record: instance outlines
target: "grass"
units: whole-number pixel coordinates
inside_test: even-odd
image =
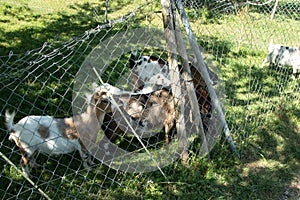
[[[269,15],[264,11],[269,7],[249,7],[249,10],[241,9],[235,14],[210,13],[207,9],[187,10],[200,45],[204,47],[210,57],[212,64],[218,69],[225,93],[223,102],[227,120],[242,159],[234,158],[224,138],[220,139],[211,152],[209,159],[196,157],[198,145],[192,146],[190,161],[186,166],[177,161],[162,170],[167,176],[167,181],[158,171],[144,174],[126,174],[109,168],[97,161],[97,167],[91,172],[84,171],[77,153],[55,157],[38,155],[38,168],[32,170],[33,181],[51,197],[57,199],[171,199],[280,199],[287,191],[293,200],[298,198],[300,187],[299,175],[300,171],[299,143],[300,139],[300,115],[299,80],[293,81],[290,77],[291,69],[272,67],[261,68],[260,65],[265,57],[270,40],[292,46],[300,46],[297,35],[300,31],[299,16],[280,11],[273,22],[268,21]],[[0,49],[1,61],[0,102],[2,115],[7,108],[18,110],[17,119],[29,114],[46,114],[60,116],[72,114],[71,105],[72,91],[75,75],[85,58],[95,45],[117,32],[138,27],[162,27],[159,2],[154,3],[136,13],[135,18],[111,28],[103,30],[96,34],[84,34],[89,30],[104,22],[104,2],[94,1],[47,1],[15,1],[8,0],[0,2]],[[41,194],[0,157],[0,197],[7,199],[16,197],[38,199]],[[3,116],[1,116],[0,129],[0,151],[19,167],[20,153],[13,143],[9,142],[5,129]],[[128,1],[115,1],[110,4],[109,19],[115,19],[123,15],[136,6]],[[107,70],[106,78],[111,81],[117,79],[123,71],[128,55],[112,63],[116,67]],[[298,2],[281,4],[282,9],[286,4],[291,8],[299,6]],[[134,140],[131,147],[136,147]],[[11,52],[15,53],[7,56]]]

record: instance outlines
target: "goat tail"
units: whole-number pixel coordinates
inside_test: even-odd
[[[15,112],[9,113],[8,109],[7,111],[6,109],[5,116],[6,126],[9,132],[10,130],[10,132],[13,131],[14,122],[13,121],[15,116]]]

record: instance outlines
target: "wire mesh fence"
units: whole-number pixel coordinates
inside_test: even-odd
[[[202,185],[198,180],[186,175],[187,170],[196,171],[209,166],[198,161],[208,157],[219,166],[233,166],[236,159],[228,147],[222,124],[207,85],[199,71],[185,29],[181,27],[188,54],[192,80],[185,79],[182,72],[184,61],[178,52],[180,82],[174,84],[182,90],[179,102],[183,103],[184,123],[184,135],[178,131],[181,127],[178,123],[178,110],[172,85],[169,55],[166,45],[160,2],[118,2],[123,6],[127,6],[131,12],[125,12],[117,5],[108,1],[108,23],[96,26],[66,40],[46,42],[39,48],[27,49],[25,53],[2,55],[0,71],[1,96],[0,149],[1,176],[0,198],[5,199],[41,199],[45,198],[58,199],[66,198],[71,199],[135,199],[172,197],[185,198],[197,198],[220,197],[227,194],[220,188],[221,194],[211,192],[199,194],[198,187]],[[270,131],[275,122],[274,112],[282,116],[288,111],[293,110],[291,115],[299,121],[299,79],[292,79],[293,69],[289,66],[283,66],[270,62],[270,66],[261,66],[268,55],[268,46],[274,44],[291,47],[299,47],[299,2],[295,0],[275,1],[192,1],[183,1],[184,7],[209,72],[209,77],[223,109],[239,155],[242,162],[249,163],[262,155],[259,145],[263,146],[263,141],[258,141],[253,148],[253,142],[259,134]],[[193,82],[197,103],[208,146],[208,153],[191,112],[191,101],[188,95],[187,84]],[[14,6],[30,10],[42,10],[45,6],[29,3],[25,5],[12,1],[3,2],[7,11]],[[10,128],[4,121],[10,117],[4,113],[8,110],[10,114],[15,111],[14,124],[21,124]],[[92,6],[95,20],[99,23],[99,16],[103,9],[90,4],[81,7]],[[287,131],[299,140],[299,128],[295,125]],[[183,152],[188,154],[188,162],[182,162]],[[188,188],[191,192],[184,193],[176,187]],[[291,156],[299,162],[298,152],[293,152]],[[298,146],[291,142],[291,152]],[[86,161],[91,153],[92,161]],[[260,196],[250,195],[247,197],[255,198]],[[24,137],[17,135],[19,130]],[[202,169],[197,175],[202,176]],[[56,150],[58,155],[52,155]],[[295,189],[299,192],[299,185]]]

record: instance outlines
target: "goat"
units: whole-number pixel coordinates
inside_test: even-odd
[[[143,89],[149,85],[153,88],[155,84],[161,85],[162,88],[167,88],[171,85],[169,74],[168,63],[160,58],[153,56],[142,56],[138,59],[136,51],[132,51],[131,56],[129,60],[130,66],[132,73],[132,77],[135,84],[135,89],[139,90]],[[211,99],[207,90],[206,84],[199,71],[195,68],[194,64],[190,64],[190,68],[194,86],[196,91],[196,96],[198,101],[198,105],[201,113],[202,118],[209,117],[211,116],[212,108],[212,104]],[[218,76],[207,68],[212,84],[215,85],[218,80]],[[181,65],[178,65],[180,72],[182,68]]]
[[[124,116],[130,123],[133,128],[138,135],[143,138],[152,136],[157,133],[155,132],[160,130],[164,127],[165,136],[166,140],[166,144],[169,144],[169,135],[171,130],[174,125],[175,115],[175,107],[172,94],[166,89],[154,90],[150,92],[142,90],[136,93],[131,92],[127,91],[123,91],[113,86],[107,84],[103,87],[103,91],[110,91],[113,97],[116,101],[122,113],[113,105],[111,106],[113,115],[112,113],[108,123],[104,122],[108,126],[103,127],[105,132],[108,129],[116,130],[116,127],[109,126],[110,124],[117,125],[117,131],[122,131],[130,134],[134,134],[128,127],[128,123],[124,120]]]
[[[103,120],[105,112],[111,112],[109,102],[108,104],[106,93],[101,92],[99,94],[98,88],[93,94],[89,102],[86,112],[71,117],[63,118],[57,118],[50,116],[35,116],[31,115],[23,118],[15,125],[13,121],[16,112],[10,113],[6,110],[6,125],[10,134],[9,139],[14,140],[15,144],[19,147],[22,155],[21,164],[24,174],[30,176],[28,165],[33,165],[35,153],[39,152],[50,155],[55,154],[66,154],[78,150],[83,161],[84,167],[89,170],[92,163],[91,157],[80,136],[93,134],[97,134],[100,129],[100,126]]]
[[[148,81],[154,76],[161,73],[161,77],[164,78],[170,79],[169,76],[169,69],[167,64],[168,63],[163,60],[154,56],[143,56],[142,55],[140,59],[137,59],[137,51],[132,51],[131,56],[129,60],[131,69],[132,71],[132,75],[133,81],[135,85],[135,89],[143,89],[143,88]]]
[[[296,77],[297,71],[300,70],[300,47],[293,48],[281,45],[282,44],[274,44],[270,43],[268,50],[269,53],[265,60],[263,61],[262,66],[263,67],[266,63],[283,66],[292,66],[293,70],[292,74],[292,78],[295,79]]]

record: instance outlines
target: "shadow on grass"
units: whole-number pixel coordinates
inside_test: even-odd
[[[94,11],[98,11],[98,15],[104,14],[104,1],[99,4],[77,4],[72,7],[74,14],[61,12],[54,15],[50,14],[44,15],[35,13],[26,6],[19,8],[0,3],[1,10],[8,19],[17,17],[20,22],[25,21],[35,25],[14,30],[0,30],[0,43],[7,42],[9,47],[1,46],[0,55],[6,57],[0,57],[0,73],[1,78],[0,85],[0,120],[0,151],[4,154],[20,168],[20,152],[14,143],[8,140],[8,135],[5,125],[4,113],[6,109],[17,110],[15,122],[28,114],[39,115],[68,116],[72,111],[72,88],[75,76],[84,59],[100,41],[120,30],[128,28],[130,24],[119,27],[118,26],[100,31],[96,36],[84,33],[100,24],[93,19]],[[75,197],[82,191],[81,198],[90,191],[71,190],[72,185],[83,185],[87,178],[83,173],[78,171],[81,166],[81,160],[76,152],[73,156],[66,155],[55,157],[39,156],[37,162],[41,166],[37,170],[33,170],[34,180],[42,188],[46,187],[46,192],[59,199],[69,195]],[[11,197],[26,198],[30,197],[38,199],[41,195],[36,191],[32,192],[32,187],[13,167],[9,165],[0,157],[0,174],[2,181],[0,189],[0,197],[5,199]],[[116,172],[104,167],[103,172],[93,173],[88,180],[98,179],[94,185],[98,187],[104,185],[109,188],[115,180]],[[67,191],[58,189],[58,186],[67,187]],[[67,176],[74,173],[76,178]],[[62,181],[61,177],[66,177],[66,182]],[[6,56],[12,50],[14,54]],[[7,22],[0,19],[1,24]],[[53,185],[47,182],[53,180]],[[24,15],[24,19],[19,18]]]
[[[300,164],[299,155],[299,149],[296,144],[300,141],[299,128],[299,110],[297,104],[299,97],[295,88],[299,87],[299,82],[291,80],[291,69],[273,66],[262,68],[254,65],[250,66],[246,64],[238,63],[239,58],[244,58],[251,55],[246,52],[240,55],[231,51],[230,44],[226,53],[217,56],[224,56],[228,55],[232,58],[236,58],[237,62],[230,62],[230,69],[224,69],[225,85],[225,90],[228,102],[229,109],[227,115],[227,119],[234,132],[238,134],[235,138],[243,157],[240,166],[230,166],[234,169],[226,169],[226,178],[219,176],[224,179],[224,183],[219,184],[220,181],[217,178],[213,181],[206,184],[216,188],[222,197],[232,197],[232,199],[256,199],[260,198],[269,199],[275,199],[280,197],[288,187],[299,192],[296,186],[292,186],[291,183],[295,176],[295,173],[299,173]],[[206,198],[214,198],[216,193],[211,193],[211,196],[206,196]],[[251,53],[252,58],[260,55],[252,55]],[[218,172],[218,167],[213,170]],[[186,195],[180,197],[185,199]],[[224,169],[225,165],[220,167]]]
[[[118,27],[118,25],[112,28],[104,29],[95,34],[91,34],[84,32],[96,27],[99,23],[94,18],[95,9],[100,16],[104,13],[104,1],[100,4],[93,4],[89,3],[73,5],[71,9],[76,12],[72,13],[74,14],[62,12],[55,14],[49,13],[44,15],[35,13],[28,7],[13,7],[6,4],[0,5],[4,8],[3,12],[8,19],[23,16],[27,17],[24,20],[31,23],[37,23],[33,26],[27,26],[16,30],[0,31],[0,43],[4,41],[12,41],[8,48],[1,48],[0,55],[6,55],[11,51],[15,53],[6,57],[0,57],[1,65],[0,73],[2,78],[0,84],[1,88],[0,93],[1,97],[0,101],[4,103],[1,113],[9,105],[14,105],[25,114],[37,114],[46,112],[50,115],[67,115],[71,112],[72,87],[76,73],[81,65],[85,58],[96,45],[107,37],[121,30],[125,30],[131,25],[124,22],[124,26]],[[31,107],[34,105],[36,110]],[[124,5],[120,2],[120,6]]]
[[[7,4],[3,3],[0,5],[2,9],[2,15],[8,20],[0,20],[1,23],[18,23],[17,25],[13,24],[14,30],[6,29],[0,31],[0,42],[9,44],[7,46],[1,46],[0,55],[3,56],[7,55],[11,51],[17,54],[26,52],[26,51],[41,47],[44,42],[54,42],[59,43],[82,34],[86,31],[97,26],[99,24],[104,23],[105,2],[103,1],[98,3],[93,3],[73,4],[68,8],[72,12],[43,13],[37,12],[26,6],[20,6]],[[126,5],[126,2],[118,0],[118,6],[110,10],[111,12],[116,11]],[[22,23],[26,23],[25,27]]]

